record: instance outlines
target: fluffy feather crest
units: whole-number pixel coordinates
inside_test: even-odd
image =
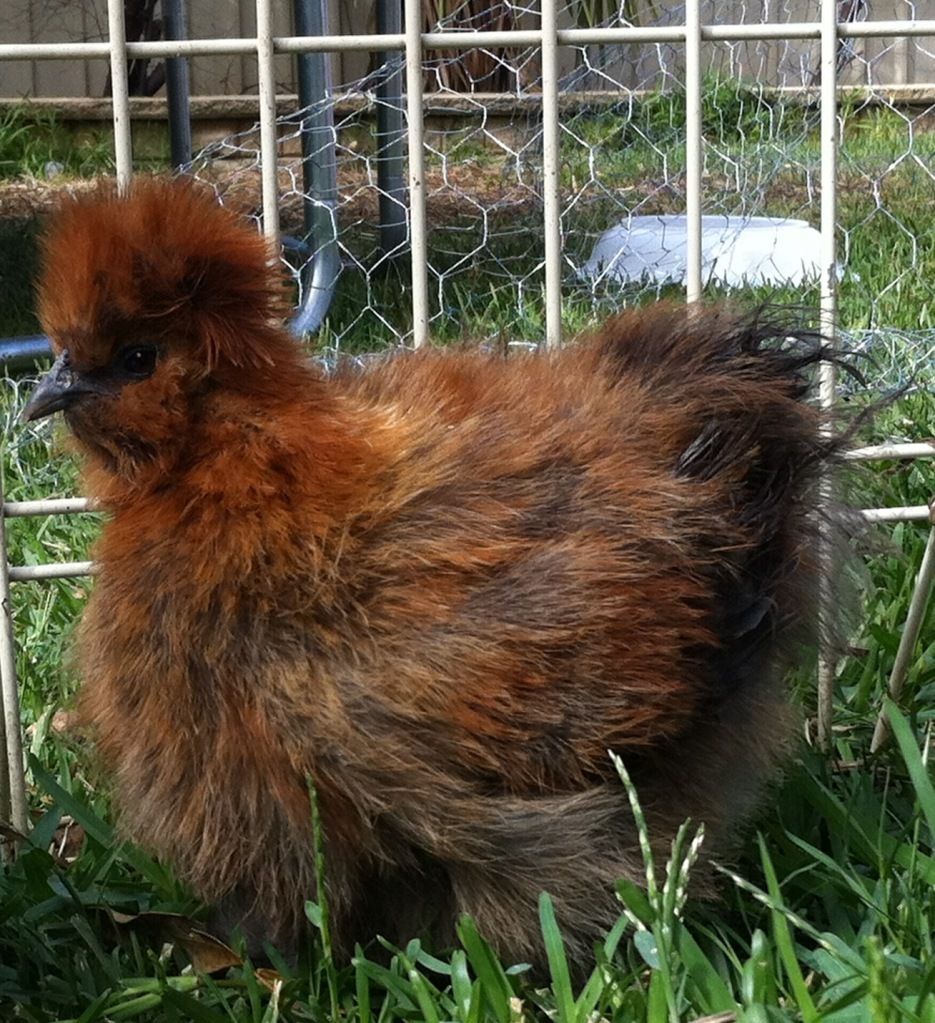
[[[128,336],[170,336],[177,341],[187,337],[199,347],[208,371],[221,363],[257,367],[270,364],[286,308],[286,288],[275,268],[266,241],[234,213],[218,204],[212,190],[185,179],[139,179],[132,183],[127,194],[119,197],[115,183],[109,181],[65,203],[44,238],[44,271],[39,287],[39,315],[58,347],[68,347],[78,364],[97,365],[108,358],[114,346],[125,342]]]

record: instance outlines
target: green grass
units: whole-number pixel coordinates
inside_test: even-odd
[[[86,176],[112,172],[114,167],[112,149],[106,131],[91,132],[78,140],[68,132],[52,113],[33,109],[24,105],[7,108],[0,113],[0,180],[25,176],[45,177],[52,169],[49,165],[55,165],[55,173],[76,176]]]
[[[857,584],[855,626],[836,692],[834,750],[826,757],[803,745],[735,861],[726,867],[717,901],[684,903],[675,877],[691,869],[693,830],[683,833],[668,874],[657,862],[643,887],[620,883],[621,918],[596,952],[593,976],[574,981],[565,965],[560,919],[546,895],[539,906],[551,977],[536,984],[521,967],[499,961],[469,920],[461,922],[457,949],[385,948],[376,940],[347,964],[328,957],[327,906],[309,906],[309,927],[316,940],[307,960],[272,977],[245,962],[210,978],[194,970],[161,912],[197,917],[203,911],[167,870],[114,836],[106,785],[81,737],[56,728],[55,712],[68,707],[76,686],[66,651],[87,590],[82,580],[14,586],[14,610],[36,829],[18,861],[0,873],[0,1020],[251,1021],[347,1019],[351,1023],[448,1020],[505,1023],[522,1019],[671,1023],[727,1014],[746,1023],[823,1020],[832,1023],[935,1023],[935,798],[930,765],[921,753],[935,717],[935,608],[930,608],[898,710],[892,710],[896,740],[874,761],[868,751],[925,538],[923,526],[902,524],[880,530]],[[907,332],[932,325],[935,243],[925,182],[909,164],[886,172],[905,135],[896,116],[883,111],[849,126],[842,164],[853,183],[862,181],[857,169],[886,185],[884,206],[866,186],[841,192],[842,222],[850,258],[842,290],[842,321],[849,330],[881,324]],[[478,259],[448,281],[436,306],[436,337],[541,337],[544,321],[534,225],[519,233],[515,214],[490,221],[494,261]],[[4,483],[8,499],[75,493],[75,467],[48,426],[24,427],[14,421],[29,384],[7,378],[2,393]],[[408,299],[404,272],[392,268],[383,275],[344,274],[323,340],[366,351],[393,339],[367,308],[404,326]],[[864,439],[935,437],[932,363],[896,337],[872,376],[892,380],[898,367],[915,363],[919,385],[882,412]],[[94,517],[9,520],[8,535],[13,563],[83,558],[99,526]],[[620,183],[657,180],[660,154],[616,113],[573,124],[591,142],[604,139],[606,159],[597,166]],[[921,504],[935,492],[935,467],[930,461],[855,469],[849,484],[859,505]],[[809,110],[770,111],[788,118],[788,169],[768,186],[790,214],[807,208],[807,180],[817,161]],[[731,149],[766,162],[779,142],[748,115],[752,98],[743,94],[722,98]],[[466,214],[455,223],[433,222],[433,261],[454,264],[477,242],[476,226]],[[611,292],[595,296],[570,280],[565,312],[568,331],[584,328],[620,299]],[[48,851],[63,813],[82,824],[87,838],[76,861],[64,867]],[[33,328],[28,267],[19,288],[0,296],[5,331]],[[612,208],[596,198],[582,214],[582,235],[568,237],[571,254],[584,254]],[[678,115],[660,102],[637,122],[666,145],[664,125]],[[804,671],[794,680],[797,697],[809,718],[815,706],[813,675]],[[0,238],[11,268],[31,258],[31,242]],[[563,171],[570,188],[586,171],[571,149]],[[373,238],[361,227],[344,239],[363,254]],[[728,201],[729,189],[714,181],[709,199]],[[809,303],[815,295],[779,293],[771,297]],[[915,146],[931,146],[931,136],[918,135]],[[613,148],[627,129],[626,150]],[[131,918],[115,926],[114,910]]]

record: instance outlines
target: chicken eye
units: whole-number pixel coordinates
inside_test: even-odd
[[[153,345],[147,344],[125,348],[118,355],[116,361],[117,365],[122,372],[134,378],[143,379],[149,377],[155,369],[157,357],[157,348]]]

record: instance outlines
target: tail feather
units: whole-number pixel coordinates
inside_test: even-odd
[[[710,668],[712,706],[757,683],[764,674],[772,672],[778,649],[813,630],[818,618],[814,600],[820,514],[819,482],[847,439],[848,431],[836,431],[825,413],[807,401],[820,362],[840,359],[816,332],[794,329],[772,314],[735,315],[721,307],[695,310],[668,305],[648,312],[629,311],[605,327],[598,339],[607,374],[631,385],[638,379],[652,402],[665,409],[674,473],[696,487],[695,500],[683,526],[706,567],[712,598],[712,629],[719,643],[705,653]]]

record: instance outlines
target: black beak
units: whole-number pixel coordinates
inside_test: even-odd
[[[90,394],[97,393],[99,389],[71,368],[69,353],[66,349],[58,357],[49,371],[38,383],[21,415],[22,420],[27,422],[36,420],[68,407],[76,400]]]

